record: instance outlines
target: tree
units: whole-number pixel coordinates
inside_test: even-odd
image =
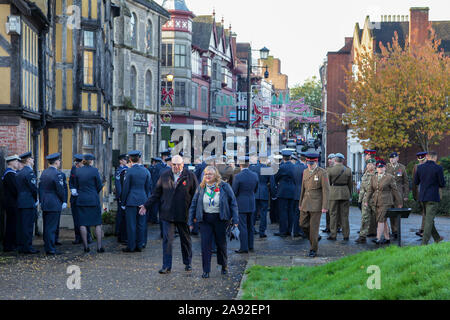
[[[366,50],[357,54],[352,70],[347,70],[346,87],[345,91],[347,102],[340,102],[346,109],[346,113],[342,116],[343,123],[353,130],[355,137],[361,140],[369,140],[362,143],[364,147],[375,147],[383,153],[393,149],[410,147],[414,144],[420,145],[423,150],[429,150],[430,145],[437,144],[446,135],[450,132],[448,97],[450,93],[450,59],[439,50],[440,40],[436,39],[434,31],[430,28],[430,36],[423,44],[411,46],[406,42],[404,49],[399,45],[398,34],[394,36],[392,44],[385,47],[380,42],[381,54],[375,54]]]

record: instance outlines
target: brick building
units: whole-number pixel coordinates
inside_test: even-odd
[[[345,44],[338,52],[328,52],[326,60],[320,71],[323,80],[323,106],[326,113],[326,124],[324,128],[325,146],[326,154],[339,152],[346,155],[348,165],[355,171],[360,171],[364,168],[363,153],[363,148],[357,139],[352,139],[350,130],[341,123],[339,118],[345,111],[338,101],[346,101],[345,96],[342,91],[345,87],[345,69],[351,67],[358,51],[367,48],[375,54],[381,53],[380,42],[387,47],[387,43],[391,43],[395,33],[397,32],[401,46],[408,40],[412,45],[422,43],[428,35],[429,17],[429,8],[411,8],[409,17],[404,15],[382,16],[380,22],[372,22],[368,16],[362,29],[357,22],[355,26],[353,37],[345,38]],[[446,55],[450,54],[450,21],[431,21],[431,26],[435,30],[437,39],[441,39],[441,48]],[[406,164],[411,161],[415,160],[415,154],[420,151],[418,146],[401,150],[395,150],[400,152],[400,162]],[[448,156],[450,152],[450,136],[446,136],[440,144],[430,148],[437,151],[440,156]]]

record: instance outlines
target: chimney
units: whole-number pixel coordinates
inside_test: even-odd
[[[409,40],[411,45],[419,44],[424,43],[428,36],[429,18],[429,7],[411,7],[410,10],[409,36]]]

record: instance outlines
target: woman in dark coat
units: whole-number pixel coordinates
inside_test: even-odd
[[[83,167],[77,169],[75,174],[76,180],[75,182],[77,197],[76,203],[78,211],[80,230],[85,252],[90,252],[87,241],[87,227],[96,226],[97,252],[101,253],[105,252],[102,246],[102,212],[100,202],[99,193],[103,188],[103,187],[98,169],[92,166],[95,157],[91,154],[85,154],[83,162]]]
[[[212,243],[214,238],[217,247],[217,254],[218,264],[222,266],[222,274],[227,274],[227,249],[226,230],[231,220],[237,228],[239,222],[238,207],[234,193],[230,185],[222,181],[221,176],[217,168],[210,166],[205,169],[203,180],[194,196],[189,212],[189,227],[193,228],[194,223],[199,222],[200,226],[202,254],[203,272],[202,278],[209,278],[209,274],[211,270]]]

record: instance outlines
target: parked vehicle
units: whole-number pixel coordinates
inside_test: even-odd
[[[305,140],[304,137],[300,136],[297,136],[297,137],[296,141],[297,145],[303,145],[305,144]]]
[[[289,148],[296,149],[297,143],[296,144],[296,139],[289,139],[286,144],[286,147]]]

